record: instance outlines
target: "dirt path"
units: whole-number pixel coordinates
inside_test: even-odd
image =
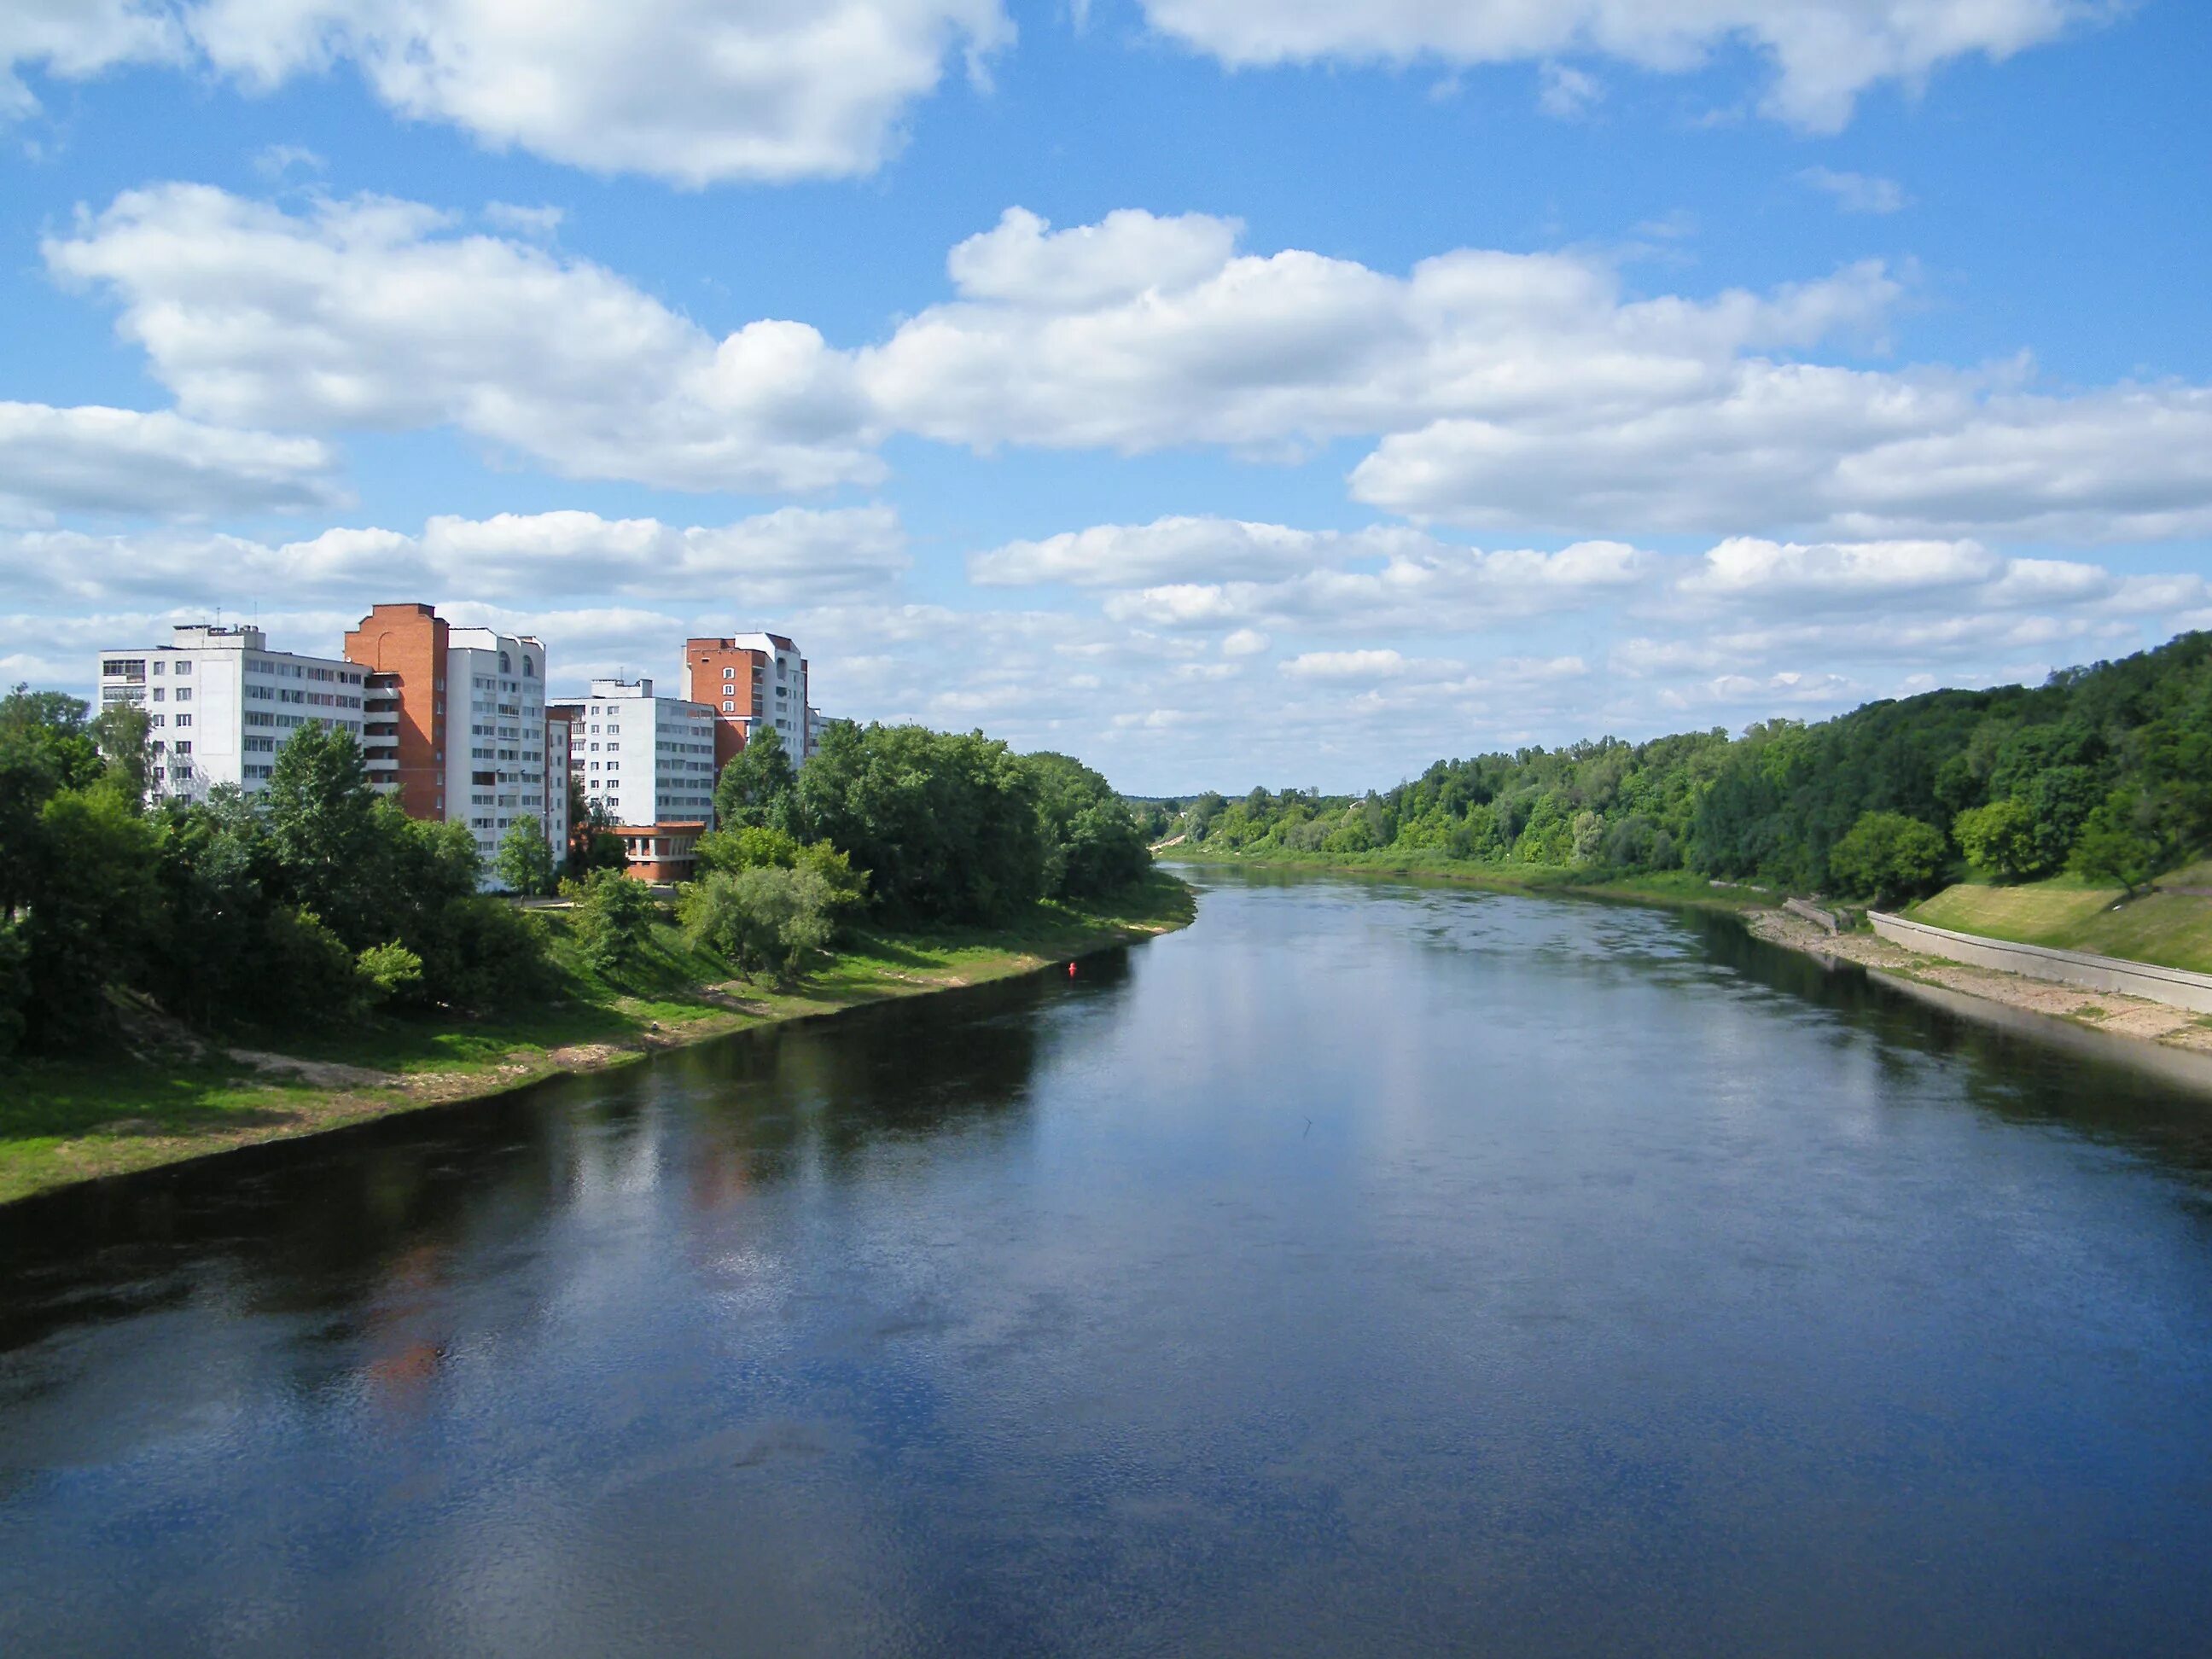
[[[1831,934],[1800,917],[1778,909],[1747,912],[1747,923],[1759,938],[1820,957],[1848,960],[1875,969],[2035,1013],[2058,1018],[2093,1029],[2196,1052],[2212,1053],[2212,1026],[2191,1011],[2118,994],[2092,991],[1952,962],[1911,951],[1872,933]]]

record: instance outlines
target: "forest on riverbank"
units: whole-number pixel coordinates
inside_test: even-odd
[[[398,1019],[467,1019],[586,997],[642,974],[665,906],[617,870],[556,870],[541,820],[521,818],[497,861],[505,884],[526,895],[562,886],[574,908],[558,921],[481,890],[485,872],[467,826],[411,819],[370,786],[361,747],[345,732],[306,725],[276,754],[270,778],[256,796],[220,787],[202,801],[149,800],[145,715],[121,706],[93,718],[78,699],[21,688],[0,702],[0,1054],[60,1054],[101,1047],[129,1018],[155,1017],[213,1035],[269,1036]],[[1020,933],[1041,904],[1104,901],[1140,883],[1150,864],[1136,822],[1102,776],[1063,755],[1020,755],[982,735],[836,722],[806,763],[795,767],[771,739],[744,750],[719,782],[721,827],[699,842],[699,878],[679,893],[673,916],[702,974],[793,979],[828,961],[855,930],[1001,929]]]
[[[2131,891],[2212,844],[2212,634],[2196,632],[2136,655],[2055,672],[2041,686],[1945,690],[1870,703],[1825,722],[1764,721],[1734,737],[1720,728],[1632,743],[1613,738],[1437,762],[1417,779],[1358,796],[1260,788],[1240,799],[1206,793],[1172,812],[1155,807],[1146,827],[1160,840],[1181,835],[1194,851],[1326,860],[1383,854],[1505,871],[1578,872],[1595,881],[1681,870],[1705,878],[1891,902],[1933,890],[1964,872],[2006,883],[2067,872]]]

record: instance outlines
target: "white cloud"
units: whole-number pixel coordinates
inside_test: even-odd
[[[1176,629],[1247,628],[1256,622],[1367,630],[1392,629],[1425,633],[1480,630],[1505,621],[1549,612],[1580,609],[1619,597],[1645,581],[1656,565],[1650,556],[1621,543],[1583,543],[1552,553],[1518,549],[1490,552],[1423,539],[1423,544],[1393,554],[1377,571],[1319,568],[1280,580],[1170,583],[1113,592],[1103,604],[1103,615],[1115,621]]]
[[[651,519],[608,520],[581,511],[486,518],[433,517],[418,535],[376,527],[332,527],[311,538],[276,546],[229,535],[93,535],[74,531],[30,531],[0,538],[0,566],[11,588],[91,601],[131,597],[196,599],[238,608],[258,598],[351,594],[365,602],[400,591],[464,594],[477,601],[574,594],[738,599],[751,608],[817,605],[885,590],[908,565],[896,517],[885,507],[816,511],[791,507],[722,526],[672,526]]]
[[[1572,66],[1548,61],[1541,66],[1539,106],[1545,113],[1559,119],[1571,119],[1585,113],[1604,96],[1604,88],[1593,76]]]
[[[1815,166],[1803,170],[1797,175],[1802,182],[1831,196],[1844,212],[1887,216],[1896,212],[1908,204],[1904,190],[1896,181],[1886,178]]]
[[[301,508],[334,503],[341,495],[333,481],[337,459],[329,447],[313,439],[209,425],[168,412],[150,413],[98,406],[58,407],[32,403],[0,402],[0,521],[58,512],[117,512],[184,517]]]
[[[36,99],[20,71],[30,65],[62,78],[81,79],[123,64],[173,58],[182,47],[182,34],[172,15],[136,0],[12,0],[0,10],[0,118],[25,117],[38,108]]]
[[[1679,591],[1692,595],[1787,600],[1889,599],[1904,593],[1919,594],[1988,582],[2002,569],[2003,562],[1975,542],[1881,542],[1850,544],[1783,544],[1748,538],[1734,538],[1706,552],[1698,568],[1677,584]]]
[[[1330,681],[1364,681],[1398,678],[1413,665],[1395,648],[1308,652],[1279,664],[1280,672],[1294,678]]]
[[[1153,27],[1233,66],[1322,61],[1401,63],[1427,58],[1457,64],[1545,60],[1571,53],[1603,54],[1648,70],[1672,73],[1696,68],[1717,48],[1741,41],[1770,56],[1778,73],[1764,101],[1767,112],[1804,129],[1832,131],[1847,123],[1860,94],[1886,82],[1917,88],[1938,67],[1969,54],[1999,59],[2057,37],[2069,23],[2100,13],[2086,0],[1142,0]]]
[[[986,58],[1013,39],[999,0],[624,0],[624,3],[519,4],[496,0],[15,0],[0,18],[0,113],[27,112],[34,102],[10,67],[34,64],[52,75],[77,79],[125,62],[158,61],[215,71],[257,91],[349,63],[384,104],[404,117],[458,126],[492,149],[516,149],[604,173],[641,173],[693,187],[723,180],[847,176],[874,171],[897,146],[904,112],[939,87],[947,58],[962,52],[978,80]]]
[[[1234,658],[1255,655],[1264,653],[1272,642],[1269,635],[1260,630],[1249,628],[1240,628],[1225,635],[1219,643],[1223,655]]]
[[[229,425],[321,431],[449,426],[567,474],[689,489],[803,491],[879,478],[883,439],[898,431],[986,451],[1003,445],[1141,452],[1199,444],[1279,460],[1339,439],[1380,439],[1350,477],[1357,499],[1409,516],[1588,534],[1786,533],[1854,540],[2004,535],[2081,541],[2171,538],[2212,532],[2212,389],[2168,382],[2063,394],[2031,390],[2031,368],[1865,369],[1790,360],[1840,333],[1877,337],[1903,288],[1877,263],[1767,292],[1630,298],[1616,268],[1595,254],[1451,251],[1395,276],[1304,251],[1237,254],[1233,221],[1129,212],[1057,233],[1018,209],[951,252],[955,300],[921,309],[874,345],[835,348],[807,323],[763,319],[720,338],[610,270],[523,240],[466,233],[428,207],[368,197],[286,212],[199,185],[133,191],[44,246],[58,276],[106,288],[185,415]],[[1156,557],[1176,534],[1210,537],[1222,577],[1255,573],[1290,547],[1170,520],[1099,544],[1016,544],[979,557],[978,580],[1103,580],[1116,560]]]
[[[1355,497],[1390,510],[1463,522],[1689,532],[1802,526],[1868,538],[1990,534],[2081,541],[2172,538],[2212,532],[2212,390],[2180,385],[2121,387],[2069,397],[2020,393],[1978,377],[1935,371],[1888,374],[1753,360],[1733,366],[1717,384],[1620,417],[1584,410],[1565,418],[1440,420],[1416,433],[1388,435],[1351,476]]]
[[[129,192],[43,248],[50,268],[64,279],[103,284],[122,302],[119,331],[141,344],[185,413],[232,423],[319,429],[392,429],[446,424],[535,457],[572,477],[624,478],[684,489],[806,490],[880,476],[848,363],[801,323],[757,321],[719,340],[604,268],[510,240],[454,232],[446,216],[423,206],[374,197],[319,203],[299,216],[199,185],[173,185]]]
[[[1720,390],[1744,351],[1807,347],[1838,331],[1878,328],[1900,289],[1877,263],[1762,295],[1732,290],[1709,300],[1625,300],[1617,271],[1595,255],[1460,250],[1420,262],[1404,278],[1295,248],[1265,256],[1234,253],[1234,222],[1121,213],[1102,226],[1051,233],[1032,215],[1012,209],[996,228],[956,248],[949,262],[959,299],[924,310],[860,357],[861,371],[884,420],[921,434],[985,449],[1005,443],[1139,451],[1210,443],[1271,455],[1338,437],[1411,430],[1440,416],[1475,412],[1502,421],[1626,415]]]
[[[551,205],[528,206],[501,202],[488,203],[483,214],[488,223],[519,235],[539,239],[549,238],[557,233],[565,218],[565,210]]]
[[[1762,609],[1796,613],[1813,607],[1826,619],[1875,613],[1886,622],[1902,621],[1926,610],[1986,616],[2027,610],[2072,611],[2083,615],[2146,617],[2179,612],[2212,599],[2212,581],[2197,574],[2124,574],[2085,562],[2002,556],[1971,540],[1802,544],[1734,537],[1709,550],[1673,584],[1672,592],[1699,609]]]
[[[1278,525],[1205,517],[1175,516],[1141,525],[1102,525],[1033,541],[1016,541],[969,558],[969,580],[984,586],[1010,586],[1061,581],[1084,586],[1129,586],[1170,577],[1212,580],[1280,576],[1348,559],[1418,550],[1428,542],[1419,532],[1383,527],[1349,532],[1306,531]]]

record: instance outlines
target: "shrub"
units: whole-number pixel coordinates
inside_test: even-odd
[[[584,963],[592,972],[607,976],[619,975],[642,954],[656,907],[647,887],[617,871],[602,870],[592,872],[583,884],[576,930]]]
[[[423,976],[423,963],[417,954],[395,941],[362,950],[356,957],[356,972],[367,996],[377,1003],[390,1001],[421,985]]]
[[[787,975],[795,973],[811,951],[826,949],[834,935],[838,898],[821,875],[812,869],[761,866],[733,871],[715,871],[687,889],[678,910],[690,943],[726,958],[747,974],[769,969]]]

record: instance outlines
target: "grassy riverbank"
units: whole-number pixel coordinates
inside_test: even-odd
[[[729,1032],[1020,975],[1117,944],[1141,939],[1188,925],[1194,898],[1184,884],[1160,872],[1119,899],[1086,905],[1043,902],[1007,927],[914,933],[862,931],[824,968],[788,988],[732,979],[726,964],[690,949],[670,921],[658,922],[644,959],[614,984],[583,965],[562,911],[543,912],[563,990],[537,1007],[484,1019],[381,1018],[345,1026],[242,1033],[218,1043],[139,1012],[125,1015],[125,1039],[98,1055],[0,1066],[0,1203],[62,1186],[415,1109],[496,1094],[556,1073],[599,1069]]]
[[[2006,886],[1959,883],[1908,910],[1907,915],[1935,926],[2011,942],[2079,951],[2199,972],[2212,972],[2212,860],[2160,878],[2155,888],[2130,899],[2119,889],[2093,886],[2072,877]]]

